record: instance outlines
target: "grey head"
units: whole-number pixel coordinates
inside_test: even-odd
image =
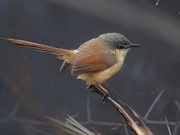
[[[115,49],[125,49],[133,47],[141,47],[141,46],[136,44],[132,44],[125,36],[119,33],[105,33],[107,34],[103,34],[98,37],[98,38],[102,40],[106,46],[109,46],[107,47],[114,50]]]

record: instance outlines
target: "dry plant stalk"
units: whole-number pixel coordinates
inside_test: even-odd
[[[66,122],[63,122],[59,120],[49,117],[46,116],[44,117],[45,121],[51,125],[52,125],[63,130],[64,131],[73,135],[101,135],[101,134],[93,132],[92,132],[87,129],[74,119],[68,115],[67,114],[68,118],[66,118]]]
[[[125,104],[132,113],[134,116],[138,121],[140,125],[139,127],[136,123],[130,116],[123,108],[123,107],[114,100],[109,96],[107,96],[105,101],[109,101],[117,110],[118,112],[122,114],[123,118],[124,117],[128,124],[131,129],[138,135],[153,135],[153,134],[150,130],[139,117],[135,111],[126,104]],[[94,91],[96,91],[98,94],[103,95],[103,99],[104,97],[106,94],[102,91],[96,87],[93,87]]]
[[[120,105],[109,96],[107,98],[106,96],[106,101],[110,102],[125,119],[131,129],[138,135],[153,135],[153,134],[150,130],[144,123],[133,109],[126,104],[125,105],[130,111],[137,120],[140,126],[138,126],[138,125],[130,116],[123,108],[121,105]],[[66,120],[68,123],[60,121],[56,119],[50,117],[46,117],[45,115],[45,121],[50,124],[59,128],[73,135],[79,135],[77,134],[84,135],[100,135],[99,133],[95,133],[90,131],[80,124],[75,120],[72,117],[68,116],[68,118]],[[94,86],[94,89],[96,92],[104,97],[105,93],[104,94],[101,90],[97,89]]]

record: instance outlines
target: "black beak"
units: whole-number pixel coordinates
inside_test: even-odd
[[[133,44],[131,43],[130,45],[126,46],[126,48],[137,47],[144,47],[142,46],[137,44]]]

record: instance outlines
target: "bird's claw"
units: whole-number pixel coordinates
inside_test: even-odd
[[[96,89],[92,89],[91,92],[98,93],[96,94],[103,95],[102,92]]]
[[[110,97],[109,93],[107,92],[109,91],[103,92],[95,86],[93,85],[89,85],[88,84],[87,89],[92,89],[91,92],[94,92],[104,97],[101,98],[101,99],[103,102],[104,105],[107,101],[107,97]]]
[[[107,98],[111,96],[109,94],[105,94],[102,98],[101,101],[102,99],[103,103],[104,105],[107,101]]]

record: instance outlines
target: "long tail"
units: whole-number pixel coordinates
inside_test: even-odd
[[[74,58],[76,54],[76,52],[72,50],[70,50],[59,48],[54,47],[45,45],[32,42],[23,40],[16,39],[6,38],[2,38],[5,40],[9,42],[20,46],[24,46],[29,48],[37,50],[37,51],[46,52],[48,53],[57,55],[58,58],[64,60],[64,62],[62,66],[61,67],[60,71],[64,70],[68,65],[73,63]]]
[[[32,49],[36,49],[35,50],[49,53],[54,54],[58,56],[59,55],[63,55],[61,54],[66,55],[70,55],[68,54],[72,51],[70,50],[68,50],[54,47],[45,45],[32,42],[23,40],[16,39],[6,38],[2,38],[5,40],[9,42],[20,46],[24,46]]]

